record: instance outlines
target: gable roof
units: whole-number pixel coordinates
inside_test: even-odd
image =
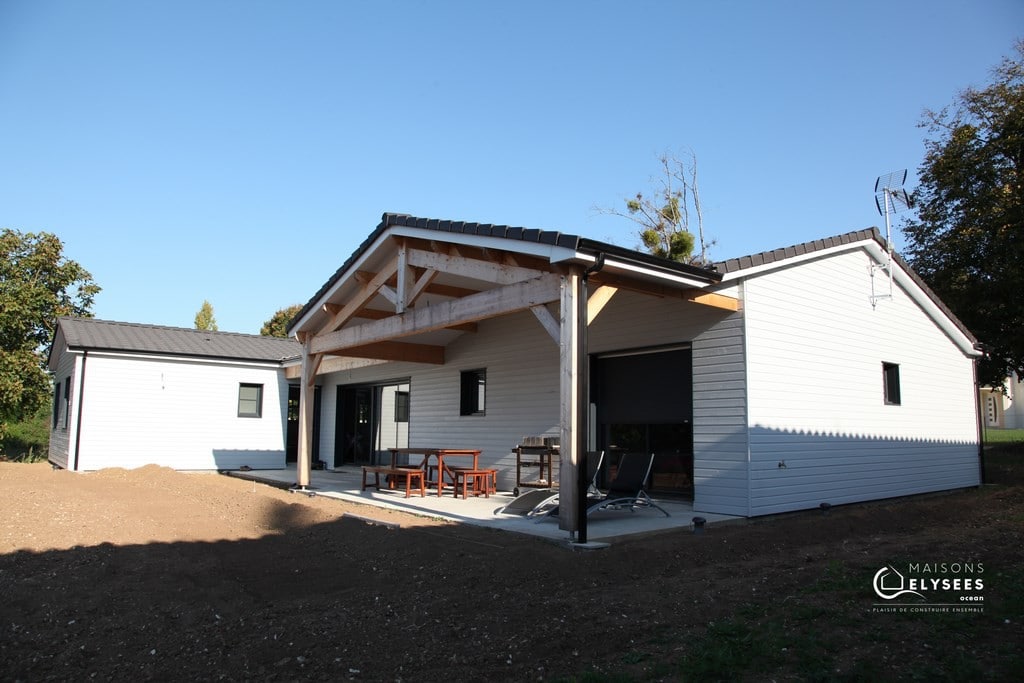
[[[382,216],[381,222],[292,319],[288,327],[289,333],[345,275],[387,230],[395,228],[412,228],[440,233],[437,239],[443,241],[443,234],[496,238],[508,241],[508,250],[513,251],[527,249],[532,245],[542,245],[579,254],[594,255],[603,254],[624,259],[642,265],[651,270],[683,276],[709,284],[720,282],[722,276],[713,270],[657,257],[649,254],[557,231],[484,223],[426,218],[397,213],[386,212]]]
[[[890,247],[878,228],[873,227],[795,245],[717,262],[713,267],[725,276],[742,276],[744,271],[769,267],[797,257],[808,256],[813,257],[816,253],[872,240],[886,253]],[[977,345],[978,340],[963,323],[899,254],[894,251],[892,255],[893,260],[909,277],[938,309],[968,338],[971,343]]]
[[[61,335],[69,350],[112,351],[231,360],[278,362],[301,355],[301,346],[294,340],[273,337],[109,321],[77,317],[62,317],[58,319],[56,340]]]

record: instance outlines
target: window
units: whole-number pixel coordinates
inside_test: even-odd
[[[71,376],[65,378],[64,385],[64,413],[63,428],[67,429],[69,422],[71,407]]]
[[[60,413],[61,401],[61,385],[59,382],[55,384],[54,391],[53,417],[52,422],[54,428],[58,427]]]
[[[410,410],[410,395],[408,391],[396,391],[394,395],[395,404],[394,411],[394,422],[409,422]]]
[[[882,362],[883,372],[884,398],[886,405],[901,405],[900,385],[899,365],[897,364]]]
[[[485,415],[486,369],[476,369],[460,372],[460,415]]]
[[[259,384],[251,384],[241,383],[239,387],[238,410],[238,417],[249,417],[260,418],[262,411],[262,393],[263,385]]]

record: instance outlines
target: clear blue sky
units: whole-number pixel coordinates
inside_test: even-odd
[[[333,2],[0,0],[0,227],[55,233],[103,288],[93,310],[99,318],[189,327],[204,298],[211,300],[221,330],[254,333],[278,308],[307,301],[388,212],[553,229],[635,248],[633,224],[593,211],[650,186],[662,152],[692,149],[698,160],[706,231],[719,242],[709,255],[718,260],[883,224],[874,206],[873,183],[881,173],[909,167],[912,187],[924,152],[921,111],[949,105],[965,86],[986,84],[991,70],[1024,34],[1024,3],[1019,0],[800,2],[538,1]]]

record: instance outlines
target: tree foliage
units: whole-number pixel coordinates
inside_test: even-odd
[[[50,233],[25,233],[5,228],[0,235],[0,354],[0,433],[5,423],[31,417],[50,397],[50,383],[44,350],[51,342],[57,318],[61,316],[91,316],[90,308],[100,288],[81,265],[64,257],[62,241]]]
[[[218,331],[218,326],[214,315],[214,311],[212,306],[208,300],[204,300],[202,306],[196,314],[194,320],[194,326],[196,330],[214,331]]]
[[[287,327],[292,318],[301,310],[302,306],[299,303],[294,305],[280,309],[268,320],[263,325],[260,331],[260,335],[284,338],[287,338]]]
[[[902,228],[908,240],[908,259],[919,274],[987,348],[987,357],[979,363],[979,381],[997,387],[1012,372],[1024,378],[1024,165],[1024,40],[1016,44],[1016,58],[1006,58],[993,70],[991,83],[983,89],[968,88],[960,93],[953,106],[939,111],[926,111],[920,127],[929,129],[925,158],[919,170],[920,186],[916,194],[917,218],[908,220]]]
[[[648,194],[639,191],[631,198],[625,200],[625,212],[616,208],[602,210],[602,212],[627,218],[637,224],[643,247],[653,255],[681,262],[703,264],[707,262],[707,249],[714,244],[705,239],[702,209],[699,196],[696,155],[689,151],[683,158],[666,153],[659,158],[662,173],[656,182],[657,188]],[[691,230],[691,218],[695,219],[697,236]],[[700,254],[693,255],[694,250],[699,242]]]

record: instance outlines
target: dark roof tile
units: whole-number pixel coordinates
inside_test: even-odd
[[[113,351],[238,360],[279,362],[300,355],[301,347],[295,340],[272,337],[120,322],[74,317],[61,317],[58,323],[68,347],[75,349]]]

